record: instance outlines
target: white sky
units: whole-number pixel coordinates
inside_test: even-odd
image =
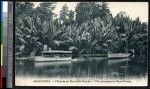
[[[140,20],[143,22],[148,22],[148,2],[110,2],[109,4],[109,8],[113,16],[115,16],[118,12],[123,11],[125,11],[129,17],[133,19],[133,20],[137,18],[138,17],[140,17]]]
[[[129,17],[133,19],[133,20],[137,18],[138,17],[140,17],[140,20],[143,22],[148,22],[148,2],[108,2],[109,5],[108,5],[111,12],[113,16],[116,16],[118,12],[119,13],[121,11],[125,11]],[[57,5],[54,11],[54,13],[59,14],[59,13],[61,9],[64,4],[68,4],[67,5],[70,11],[71,10],[75,10],[75,8],[77,4],[77,2],[57,2],[56,6]],[[35,7],[39,5],[40,2],[34,2],[35,6]]]
[[[3,7],[1,8],[3,8],[3,12],[7,12],[8,10],[8,2],[6,1],[1,2],[3,3]]]

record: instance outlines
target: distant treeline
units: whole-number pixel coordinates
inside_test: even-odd
[[[43,46],[46,45],[53,50],[77,50],[81,54],[94,54],[112,52],[126,52],[130,50],[134,50],[136,55],[137,54],[141,54],[145,55],[147,54],[148,34],[148,24],[146,23],[141,22],[139,16],[137,19],[133,20],[124,12],[122,12],[118,13],[115,17],[113,17],[108,7],[108,3],[104,2],[81,2],[76,5],[75,10],[76,11],[68,10],[67,4],[63,6],[58,17],[57,14],[53,13],[54,8],[55,10],[56,4],[58,2],[42,2],[38,7],[34,8],[34,4],[31,2],[16,2],[15,5],[15,30],[16,36],[15,34],[16,40],[15,45],[16,53],[19,55],[30,55],[30,53],[34,52],[38,54],[43,50]]]

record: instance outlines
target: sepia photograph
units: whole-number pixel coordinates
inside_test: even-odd
[[[15,55],[15,86],[147,86],[148,82],[148,2],[15,2],[15,41]]]

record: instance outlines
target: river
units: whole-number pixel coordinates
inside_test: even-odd
[[[134,57],[136,58],[128,59],[130,58],[116,59],[98,58],[87,58],[89,59],[80,58],[76,59],[79,61],[73,61],[55,62],[33,62],[35,63],[30,62],[24,63],[20,63],[16,62],[15,70],[15,74],[16,76],[25,77],[35,77],[39,78],[42,77],[49,78],[53,77],[53,78],[57,77],[68,78],[68,77],[75,78],[110,78],[108,77],[113,78],[136,78],[145,77],[147,73],[147,62],[144,61],[144,62],[140,60],[146,60],[139,57]]]

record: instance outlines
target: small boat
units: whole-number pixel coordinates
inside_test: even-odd
[[[49,62],[52,61],[50,62],[55,61],[53,62],[60,61],[71,61],[72,59],[72,51],[68,51],[56,50],[52,50],[48,51],[42,51],[42,56],[35,56],[35,57],[34,61],[37,62]]]
[[[109,53],[108,56],[108,58],[114,59],[123,58],[128,58],[130,54],[128,53]]]
[[[106,54],[85,54],[81,55],[81,57],[88,58],[98,58],[99,60],[100,57],[103,58],[115,59],[122,58],[128,58],[130,54],[128,53],[110,53]]]

